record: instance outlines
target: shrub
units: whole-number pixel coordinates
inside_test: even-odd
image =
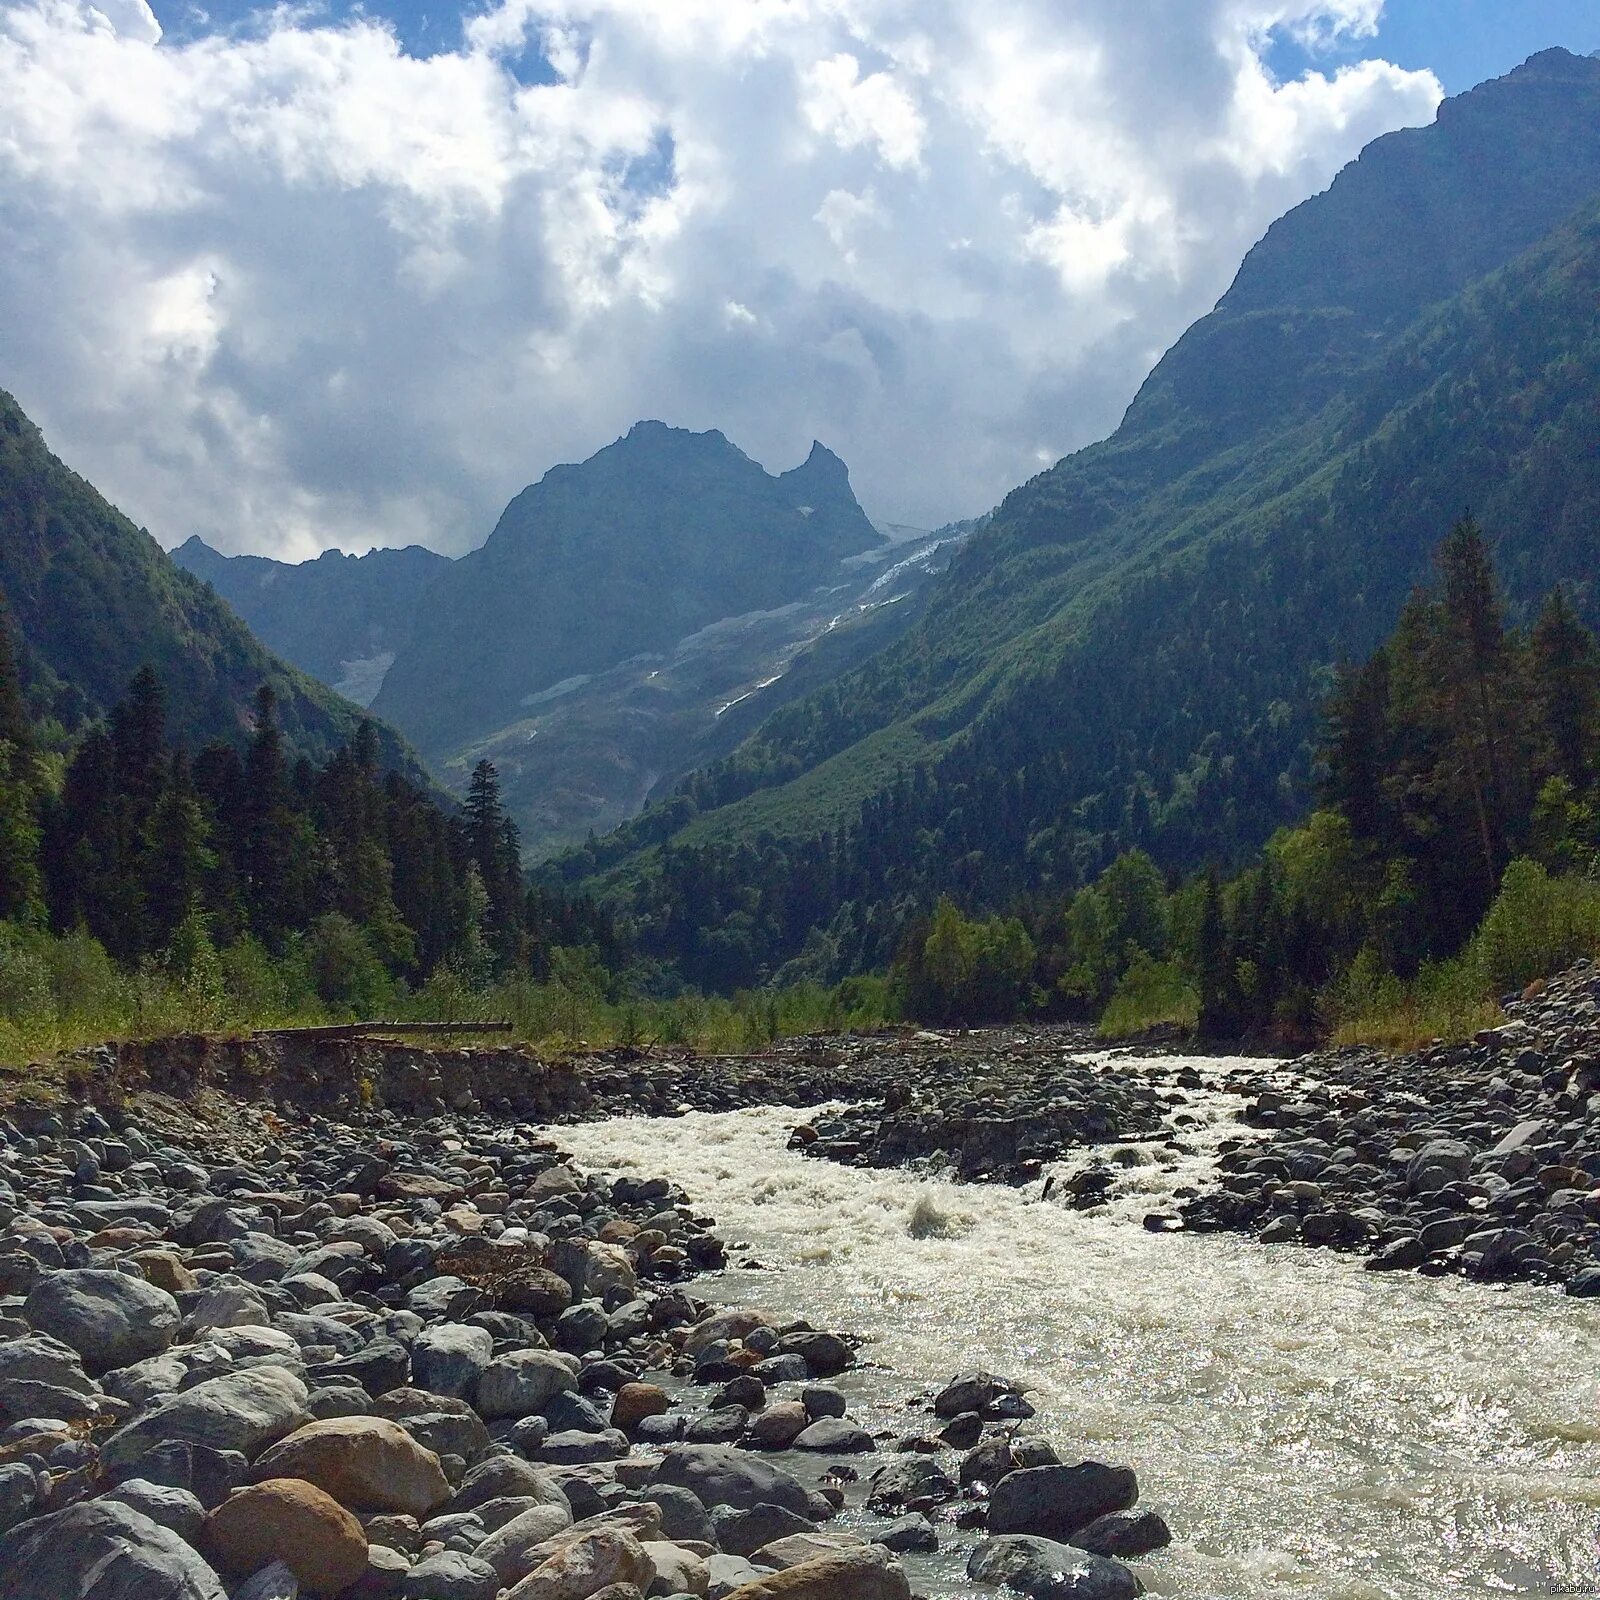
[[[1470,946],[1467,957],[1481,975],[1486,992],[1494,994],[1521,989],[1534,978],[1554,973],[1579,957],[1600,953],[1600,885],[1580,877],[1552,877],[1541,865],[1529,860],[1516,860],[1506,870],[1499,891]]]
[[[1100,1020],[1098,1032],[1108,1038],[1122,1037],[1162,1025],[1174,1025],[1192,1031],[1198,1022],[1199,992],[1194,982],[1175,961],[1156,961],[1140,950],[1118,984]]]

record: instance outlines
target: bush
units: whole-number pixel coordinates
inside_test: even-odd
[[[1471,944],[1467,956],[1481,975],[1485,993],[1499,994],[1524,988],[1532,979],[1554,973],[1580,957],[1600,953],[1600,886],[1583,877],[1552,877],[1541,865],[1529,860],[1517,860],[1507,868],[1498,893]]]
[[[1162,1025],[1173,1025],[1192,1031],[1198,1023],[1199,991],[1194,982],[1177,963],[1156,961],[1140,950],[1118,984],[1100,1020],[1098,1032],[1108,1038],[1124,1037]]]
[[[380,1017],[394,1002],[394,985],[363,929],[341,913],[327,913],[316,920],[305,939],[303,955],[316,995],[333,1010],[361,1019]]]

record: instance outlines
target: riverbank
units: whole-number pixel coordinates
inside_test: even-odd
[[[1504,1022],[1470,1040],[1396,1057],[1353,1048],[1311,1055],[1239,1085],[1248,1098],[1244,1118],[1266,1137],[1221,1153],[1218,1189],[1190,1200],[1181,1213],[1189,1229],[1245,1231],[1268,1243],[1315,1245],[1363,1253],[1370,1269],[1460,1273],[1478,1281],[1560,1282],[1574,1297],[1600,1295],[1600,973],[1587,961],[1504,1004]]]
[[[108,1109],[25,1106],[0,1131],[0,1529],[0,1590],[13,1600],[64,1600],[111,1572],[127,1592],[164,1600],[291,1600],[299,1593],[377,1600],[637,1600],[645,1594],[764,1600],[908,1600],[906,1567],[954,1526],[990,1528],[971,1554],[977,1584],[1123,1599],[1140,1584],[1114,1557],[1143,1554],[1167,1542],[1161,1519],[1139,1511],[1133,1472],[1095,1462],[1066,1461],[1025,1426],[1033,1408],[1007,1381],[969,1373],[896,1429],[862,1427],[835,1381],[858,1361],[849,1335],[745,1307],[719,1311],[693,1294],[694,1279],[724,1263],[724,1244],[673,1179],[583,1172],[538,1129],[465,1114],[415,1122],[380,1113],[349,1124],[225,1098],[213,1087],[184,1100],[155,1090]]]

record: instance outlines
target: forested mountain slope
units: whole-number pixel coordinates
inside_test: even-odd
[[[11,396],[0,391],[0,583],[19,635],[21,672],[34,714],[55,719],[69,731],[105,713],[119,701],[137,670],[152,667],[166,688],[169,725],[174,737],[192,749],[215,739],[238,743],[250,729],[255,696],[264,683],[275,690],[285,737],[294,751],[321,760],[352,739],[362,719],[357,708],[272,655],[206,585],[174,565],[156,542],[48,451],[42,436]],[[378,730],[384,763],[420,775],[414,759],[392,731]]]
[[[1334,661],[1367,654],[1385,634],[1443,532],[1469,506],[1487,529],[1514,604],[1566,578],[1591,618],[1600,515],[1594,395],[1599,384],[1600,62],[1552,50],[1443,106],[1435,124],[1379,139],[1328,190],[1279,221],[1246,260],[1230,293],[1157,365],[1116,434],[1014,491],[936,589],[918,626],[862,667],[773,716],[732,758],[692,778],[674,800],[562,865],[566,877],[599,881],[638,917],[648,938],[709,983],[745,983],[802,950],[819,970],[881,960],[907,914],[947,888],[975,904],[1068,888],[1125,846],[1141,843],[1170,866],[1237,857],[1306,805],[1316,709]]]
[[[270,649],[359,704],[370,705],[397,650],[410,631],[420,599],[439,572],[450,565],[450,559],[419,546],[373,550],[358,558],[330,549],[314,561],[292,564],[254,555],[224,556],[195,536],[171,553],[176,564],[210,584]]]

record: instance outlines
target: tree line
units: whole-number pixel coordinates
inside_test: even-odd
[[[39,933],[88,935],[124,968],[166,959],[193,964],[200,952],[246,948],[268,961],[296,961],[323,1002],[349,1008],[382,995],[396,981],[416,987],[444,968],[479,988],[512,971],[545,976],[556,951],[587,946],[611,961],[620,943],[611,915],[587,899],[528,885],[521,869],[517,828],[504,811],[494,766],[480,762],[459,810],[381,762],[376,729],[363,721],[351,741],[319,766],[287,747],[273,689],[262,685],[242,744],[211,743],[192,754],[170,736],[164,687],[152,667],[140,668],[109,715],[64,750],[39,737],[29,715],[9,625],[0,598],[0,921]]]
[[[969,1021],[1032,1013],[1104,1018],[1111,1032],[1169,1021],[1218,1038],[1273,1031],[1296,1039],[1317,1036],[1367,1010],[1411,1004],[1422,1018],[1465,1013],[1577,954],[1600,952],[1600,653],[1564,586],[1552,588],[1529,628],[1510,627],[1482,530],[1468,517],[1455,526],[1436,552],[1434,581],[1412,592],[1390,637],[1364,662],[1340,667],[1324,708],[1316,809],[1298,825],[1278,830],[1255,859],[1233,872],[1165,873],[1144,850],[1126,851],[1071,897],[1017,902],[1010,917],[964,915],[949,898],[909,926],[894,959],[895,991],[916,1015]]]

